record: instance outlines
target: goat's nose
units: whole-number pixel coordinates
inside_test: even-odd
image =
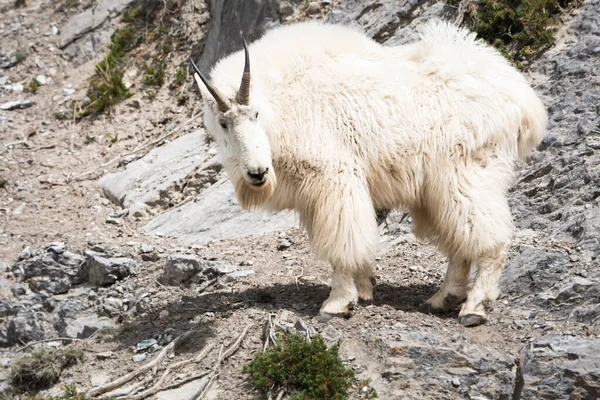
[[[262,182],[263,181],[266,174],[267,174],[269,170],[268,166],[264,168],[260,168],[256,169],[254,172],[248,172],[249,177],[253,179],[254,180]]]

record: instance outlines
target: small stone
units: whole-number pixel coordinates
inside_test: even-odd
[[[325,329],[321,332],[321,336],[322,336],[328,348],[339,343],[342,338],[342,333],[338,331],[330,325],[327,325]]]
[[[318,14],[321,10],[320,4],[316,2],[313,2],[309,3],[307,8],[306,11],[307,14],[310,15]]]
[[[16,83],[7,87],[13,92],[18,93],[22,93],[24,89],[24,86],[20,83]]]
[[[51,26],[51,31],[52,35],[57,35],[59,31],[57,27],[54,25]]]
[[[145,244],[143,244],[140,249],[140,254],[149,253],[154,252],[155,248],[153,246]]]
[[[108,297],[104,302],[101,307],[101,313],[109,317],[112,317],[118,315],[122,312],[123,308],[123,303],[120,299],[112,297]]]
[[[123,219],[121,218],[117,218],[110,216],[108,216],[105,221],[108,224],[119,226],[123,225]]]
[[[36,82],[41,86],[43,86],[49,83],[50,79],[43,75],[37,75],[35,78]]]
[[[27,291],[26,287],[20,284],[16,284],[11,288],[11,292],[12,292],[14,296],[19,297],[17,296],[25,295]]]
[[[454,377],[451,382],[453,386],[458,387],[460,386],[460,379],[458,377]]]
[[[75,93],[75,89],[69,88],[63,88],[62,91],[63,96],[69,96],[74,94]]]
[[[240,271],[236,271],[231,273],[227,275],[225,279],[227,282],[231,282],[236,280],[237,279],[243,278],[252,275],[256,273],[256,271],[252,270],[244,270]]]
[[[281,250],[285,250],[291,247],[293,244],[291,241],[287,240],[283,240],[279,242],[277,249],[281,251]]]
[[[16,101],[11,101],[6,103],[0,104],[0,109],[5,110],[9,110],[24,109],[32,107],[34,103],[30,100],[14,100]]]
[[[96,387],[101,386],[105,384],[110,381],[110,376],[103,372],[95,372],[92,374],[90,374],[90,380],[92,387]]]
[[[112,284],[118,280],[129,276],[131,268],[136,265],[135,261],[131,259],[123,257],[107,258],[102,254],[91,251],[85,251],[86,260],[81,273],[83,279],[100,286]]]
[[[71,322],[65,329],[65,335],[69,337],[82,339],[90,337],[94,333],[102,329],[113,329],[114,325],[108,318],[92,316],[85,317],[81,317]]]
[[[141,256],[142,260],[145,261],[155,262],[160,260],[160,255],[155,252],[151,252],[153,253],[143,253]]]
[[[112,358],[114,357],[114,353],[111,351],[107,351],[105,352],[101,352],[96,354],[96,357],[101,360]]]
[[[153,346],[158,344],[157,340],[155,339],[147,339],[137,343],[135,351],[138,352],[143,351]]]
[[[140,363],[147,359],[147,354],[145,353],[142,354],[133,355],[132,360],[134,363]]]
[[[278,5],[279,7],[279,12],[283,17],[287,17],[293,15],[294,13],[294,8],[290,2],[288,1],[280,1]]]
[[[159,314],[159,319],[165,319],[169,316],[169,312],[166,310],[161,310]]]

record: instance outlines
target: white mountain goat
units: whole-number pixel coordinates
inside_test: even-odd
[[[216,63],[209,82],[193,63],[195,77],[205,101],[204,116],[206,129],[217,139],[224,167],[234,185],[238,199],[244,209],[296,210],[317,254],[333,264],[331,292],[321,309],[321,315],[347,314],[359,299],[372,301],[374,255],[378,245],[376,210],[400,208],[410,211],[417,236],[434,239],[450,259],[443,287],[425,303],[432,312],[449,311],[466,298],[459,315],[460,323],[469,327],[485,322],[487,310],[499,295],[498,283],[513,228],[506,196],[512,181],[515,161],[525,158],[544,136],[547,119],[545,108],[522,75],[495,50],[464,30],[440,21],[426,24],[418,41],[404,46],[384,47],[352,28],[311,22],[275,28],[256,42]],[[468,277],[472,263],[478,267],[472,288],[468,290]]]

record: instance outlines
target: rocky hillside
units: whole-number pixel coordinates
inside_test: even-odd
[[[341,360],[357,375],[349,391],[352,399],[369,398],[369,384],[382,399],[600,399],[600,1],[548,3],[530,14],[488,1],[437,2],[420,0],[392,1],[174,0],[165,2],[121,0],[0,0],[0,329],[0,398],[42,398],[87,392],[87,398],[228,399],[265,399],[241,368],[269,343],[273,332],[285,330],[324,337],[328,345],[339,344]],[[420,24],[432,18],[450,19],[487,35],[499,31],[495,44],[522,69],[549,109],[549,131],[530,162],[521,166],[509,198],[517,229],[503,273],[501,297],[486,325],[468,329],[457,324],[455,312],[445,317],[421,313],[418,306],[441,286],[447,261],[431,245],[417,241],[411,231],[411,220],[398,209],[381,226],[381,249],[377,257],[375,303],[357,308],[350,319],[318,320],[318,309],[329,293],[330,267],[314,256],[292,212],[272,216],[241,211],[218,159],[216,146],[203,130],[200,100],[185,63],[190,54],[207,70],[221,57],[242,47],[240,31],[252,41],[274,26],[312,18],[358,27],[383,45],[398,45],[412,41]],[[548,40],[544,30],[513,23],[547,15],[560,22]],[[514,31],[505,34],[506,20]]]

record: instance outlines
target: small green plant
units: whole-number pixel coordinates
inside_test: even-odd
[[[178,87],[182,86],[184,84],[187,77],[188,72],[185,63],[181,63],[183,64],[180,64],[176,71],[174,83],[175,86]]]
[[[187,102],[189,100],[189,96],[186,94],[181,94],[177,99],[177,105],[180,106],[184,106]]]
[[[165,76],[165,70],[166,66],[164,61],[160,61],[154,60],[154,66],[147,67],[144,78],[144,83],[150,86],[160,87],[164,84]]]
[[[57,383],[63,370],[70,367],[83,360],[83,350],[68,347],[67,348],[56,350],[37,350],[17,360],[12,368],[11,375],[11,382],[14,388],[22,392],[35,392],[49,387]]]
[[[16,64],[20,64],[21,63],[26,59],[27,55],[25,51],[21,49],[17,49],[14,53],[13,56],[14,56],[16,60]]]
[[[243,372],[251,374],[255,386],[266,393],[273,387],[284,387],[291,395],[290,400],[316,400],[321,399],[342,400],[348,398],[348,390],[354,380],[354,374],[353,370],[344,366],[339,357],[337,345],[328,349],[322,337],[318,335],[312,336],[310,343],[301,334],[288,334],[278,335],[277,343],[275,347],[264,352],[257,353],[252,361],[243,367]]]
[[[108,139],[111,146],[116,143],[117,143],[119,137],[118,132],[113,135],[112,135],[109,133],[106,134],[107,139]]]
[[[369,379],[364,379],[359,382],[359,389],[361,393],[365,395],[365,399],[369,399],[369,400],[378,398],[378,395],[376,390],[371,386],[370,387],[371,380]]]
[[[130,24],[134,23],[140,18],[142,14],[141,7],[139,6],[133,6],[135,7],[130,7],[126,9],[123,13],[121,21],[127,24]]]
[[[39,84],[35,78],[32,78],[28,84],[27,83],[26,89],[32,93],[36,93],[40,85]]]
[[[505,56],[517,62],[523,61],[549,46],[554,40],[554,34],[557,30],[562,8],[557,0],[483,0],[480,9],[472,15],[472,29],[482,38],[500,50]],[[565,6],[571,0],[563,0]]]
[[[163,42],[161,48],[162,52],[164,55],[168,55],[173,49],[173,42],[171,38],[167,37]]]

